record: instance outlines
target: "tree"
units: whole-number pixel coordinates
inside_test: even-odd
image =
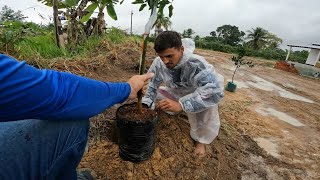
[[[153,26],[152,27],[152,28],[156,27],[155,28],[156,35],[163,31],[162,27],[166,28],[164,29],[167,30],[168,30],[169,26],[170,28],[172,24],[172,22],[171,22],[169,17],[166,17],[162,14],[158,14],[157,19]]]
[[[218,35],[218,38],[224,43],[233,46],[237,45],[242,39],[242,37],[246,34],[242,31],[239,31],[238,27],[236,26],[227,25],[223,25],[223,26],[218,27],[216,31]],[[210,33],[210,35],[214,36],[215,34],[214,30],[213,32]]]
[[[105,23],[103,10],[106,9],[108,14],[112,19],[117,20],[117,15],[115,10],[114,5],[118,3],[122,4],[124,0],[63,0],[65,1],[57,0],[37,0],[46,5],[51,7],[53,6],[53,2],[58,1],[57,9],[66,8],[66,12],[63,12],[69,20],[67,32],[68,36],[68,42],[71,43],[76,44],[83,39],[83,32],[86,32],[88,37],[93,32],[100,35],[105,27]],[[142,11],[145,7],[149,6],[149,10],[153,8],[156,3],[160,15],[163,15],[164,8],[168,5],[169,17],[172,17],[173,11],[172,0],[135,0],[131,3],[141,5],[139,11]],[[98,17],[90,19],[91,16],[97,8],[99,10]],[[85,29],[83,29],[83,24],[81,23],[86,23]],[[59,25],[59,18],[53,18],[58,20]],[[61,33],[61,29],[59,26],[58,28]]]
[[[214,37],[216,37],[216,33],[217,32],[213,31],[209,33],[211,34],[210,35]]]
[[[279,47],[280,45],[281,43],[282,45],[282,39],[276,36],[276,35],[269,32],[268,31],[267,38],[267,45],[266,45],[268,48],[275,49]]]
[[[109,16],[113,19],[117,20],[117,16],[113,6],[120,1],[118,0],[67,0],[63,1],[57,0],[38,0],[46,5],[54,8],[54,17],[56,29],[57,34],[58,34],[57,38],[57,42],[59,42],[60,46],[62,45],[59,37],[61,37],[62,33],[62,28],[60,20],[58,17],[58,14],[64,14],[69,21],[67,29],[68,38],[68,42],[74,45],[78,43],[85,38],[84,31],[87,31],[83,27],[83,23],[87,22],[96,9],[99,9],[98,17],[91,21],[93,23],[89,25],[89,29],[93,30],[93,32],[98,32],[96,33],[101,34],[105,26],[104,15],[103,10],[106,9]],[[62,8],[66,8],[66,12],[57,10]],[[89,34],[90,36],[92,31],[90,31]],[[91,3],[88,5],[89,1]]]
[[[192,36],[195,32],[190,28],[187,28],[189,29],[184,30],[182,34],[182,37],[185,38],[192,38]]]
[[[195,41],[199,48],[201,48],[205,47],[207,43],[205,39],[204,38],[200,38],[196,40],[195,38]]]
[[[231,59],[234,63],[236,67],[233,74],[232,78],[232,82],[233,84],[234,77],[238,68],[240,68],[241,65],[245,65],[245,64],[252,68],[253,66],[254,68],[254,63],[253,65],[252,61],[246,61],[242,58],[246,55],[246,51],[245,47],[241,46],[240,46],[238,50],[238,54],[237,56],[233,56]]]
[[[256,28],[248,31],[247,39],[249,39],[248,44],[254,48],[252,49],[258,50],[266,46],[268,37],[268,31],[260,27],[258,27]]]
[[[169,17],[173,16],[172,15],[173,8],[172,3],[173,0],[171,2],[168,0],[137,0],[132,4],[141,4],[139,11],[142,11],[147,5],[149,6],[149,10],[151,10],[150,18],[149,19],[145,26],[145,30],[143,35],[142,50],[139,66],[139,73],[140,75],[144,73],[145,73],[145,63],[146,55],[148,40],[148,36],[150,35],[150,31],[153,25],[157,19],[158,15],[163,16],[163,10],[166,5],[170,4],[168,8],[169,8]],[[142,94],[143,96],[142,90],[139,90],[138,95],[137,93],[138,100],[137,104],[139,113],[142,114]]]
[[[0,22],[11,21],[23,21],[26,17],[20,12],[22,11],[18,11],[16,12],[6,5],[4,6],[3,6],[1,11],[0,14]]]
[[[228,91],[233,92],[235,92],[237,86],[234,82],[234,78],[236,73],[238,69],[239,68],[243,65],[247,65],[251,68],[255,66],[254,65],[251,61],[244,60],[243,57],[247,54],[246,49],[243,45],[239,46],[237,52],[238,50],[238,54],[237,56],[233,56],[231,59],[236,67],[233,73],[231,83],[229,80],[225,89]]]
[[[202,38],[198,35],[197,34],[194,38],[195,41],[197,41],[201,39]]]

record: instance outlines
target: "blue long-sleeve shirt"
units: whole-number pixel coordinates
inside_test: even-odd
[[[100,113],[109,107],[117,103],[121,103],[127,99],[131,91],[130,85],[126,82],[122,83],[102,82],[75,75],[68,73],[51,70],[39,70],[25,63],[24,61],[20,62],[7,56],[0,54],[0,121],[10,121],[26,119],[61,120],[81,120],[89,118]]]

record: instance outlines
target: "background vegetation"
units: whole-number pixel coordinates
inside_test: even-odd
[[[83,5],[83,1],[72,0],[74,1],[64,1],[69,3],[58,5],[67,8],[67,12],[60,12],[59,19],[64,18],[68,19],[68,26],[61,28],[64,37],[63,41],[65,48],[61,48],[56,41],[56,30],[53,23],[46,25],[41,25],[25,21],[26,17],[19,11],[15,12],[10,7],[6,6],[2,7],[0,14],[0,52],[6,54],[22,59],[50,59],[60,57],[64,57],[85,56],[90,53],[95,52],[101,43],[106,41],[120,45],[127,42],[136,42],[137,47],[141,41],[141,35],[131,35],[120,29],[112,27],[106,27],[105,22],[97,26],[91,22],[98,21],[91,17],[94,8],[100,8],[103,13],[103,8],[107,8],[108,14],[116,20],[116,14],[110,4],[110,1],[93,1],[89,4]],[[240,47],[246,48],[246,56],[250,56],[259,57],[272,60],[285,60],[287,52],[279,47],[282,42],[281,38],[274,34],[260,27],[254,28],[245,32],[240,31],[238,27],[231,25],[222,25],[205,37],[200,37],[191,27],[180,33],[183,37],[195,39],[197,48],[207,49],[229,53],[237,53]],[[153,41],[157,33],[171,28],[172,23],[170,20],[173,8],[170,1],[160,1],[160,8],[162,8],[154,25],[156,34],[150,35],[150,41]],[[304,63],[308,55],[308,51],[293,51],[290,56],[290,60]],[[84,14],[79,13],[79,17],[73,19],[69,13],[79,9],[82,5],[82,10],[86,10]],[[132,3],[140,5],[142,10],[149,5],[147,0],[137,0]],[[163,15],[163,9],[167,4],[170,11],[170,16]],[[89,23],[91,28],[92,32],[88,32]],[[120,2],[116,1],[112,1],[112,5]],[[46,0],[41,2],[48,3]]]

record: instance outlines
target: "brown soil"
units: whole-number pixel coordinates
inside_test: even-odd
[[[123,119],[125,119],[131,121],[147,121],[152,119],[157,116],[157,112],[148,108],[142,108],[142,112],[139,112],[138,108],[136,103],[132,103],[134,104],[124,106],[124,107],[119,108],[118,113],[117,111],[117,116]]]
[[[236,93],[225,92],[225,98],[218,108],[221,121],[221,127],[219,135],[207,149],[209,151],[206,157],[202,158],[193,155],[194,143],[189,134],[189,126],[186,116],[182,114],[172,116],[163,112],[159,113],[155,151],[150,159],[140,163],[134,163],[125,161],[120,158],[118,153],[117,134],[115,123],[115,112],[120,105],[116,105],[96,117],[92,118],[89,139],[89,147],[79,166],[93,169],[98,175],[99,179],[148,179],[220,179],[224,180],[231,179],[320,179],[320,139],[319,135],[320,127],[320,96],[319,92],[320,86],[319,80],[299,76],[295,74],[273,68],[276,62],[246,57],[246,59],[253,60],[256,65],[254,68],[241,67],[236,74],[235,82],[238,86]],[[137,72],[133,65],[129,67],[124,63],[112,63],[104,63],[104,64],[88,70],[85,64],[75,69],[77,73],[100,80],[111,81],[124,81]],[[232,54],[201,50],[197,50],[197,53],[203,56],[214,65],[215,69],[225,77],[225,85],[232,76],[234,66],[231,60]],[[298,127],[282,120],[279,114],[287,119],[294,118],[304,125]],[[313,101],[309,102],[294,99],[292,93]],[[140,57],[127,57],[132,60]],[[154,58],[150,53],[149,59]],[[267,86],[261,89],[262,84]],[[275,88],[269,91],[270,86]]]

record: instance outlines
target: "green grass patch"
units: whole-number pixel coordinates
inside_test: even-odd
[[[48,33],[34,37],[28,37],[16,45],[16,48],[21,59],[22,58],[43,58],[48,59],[52,58],[65,56],[66,54],[64,51],[57,47],[53,35],[54,34]]]

